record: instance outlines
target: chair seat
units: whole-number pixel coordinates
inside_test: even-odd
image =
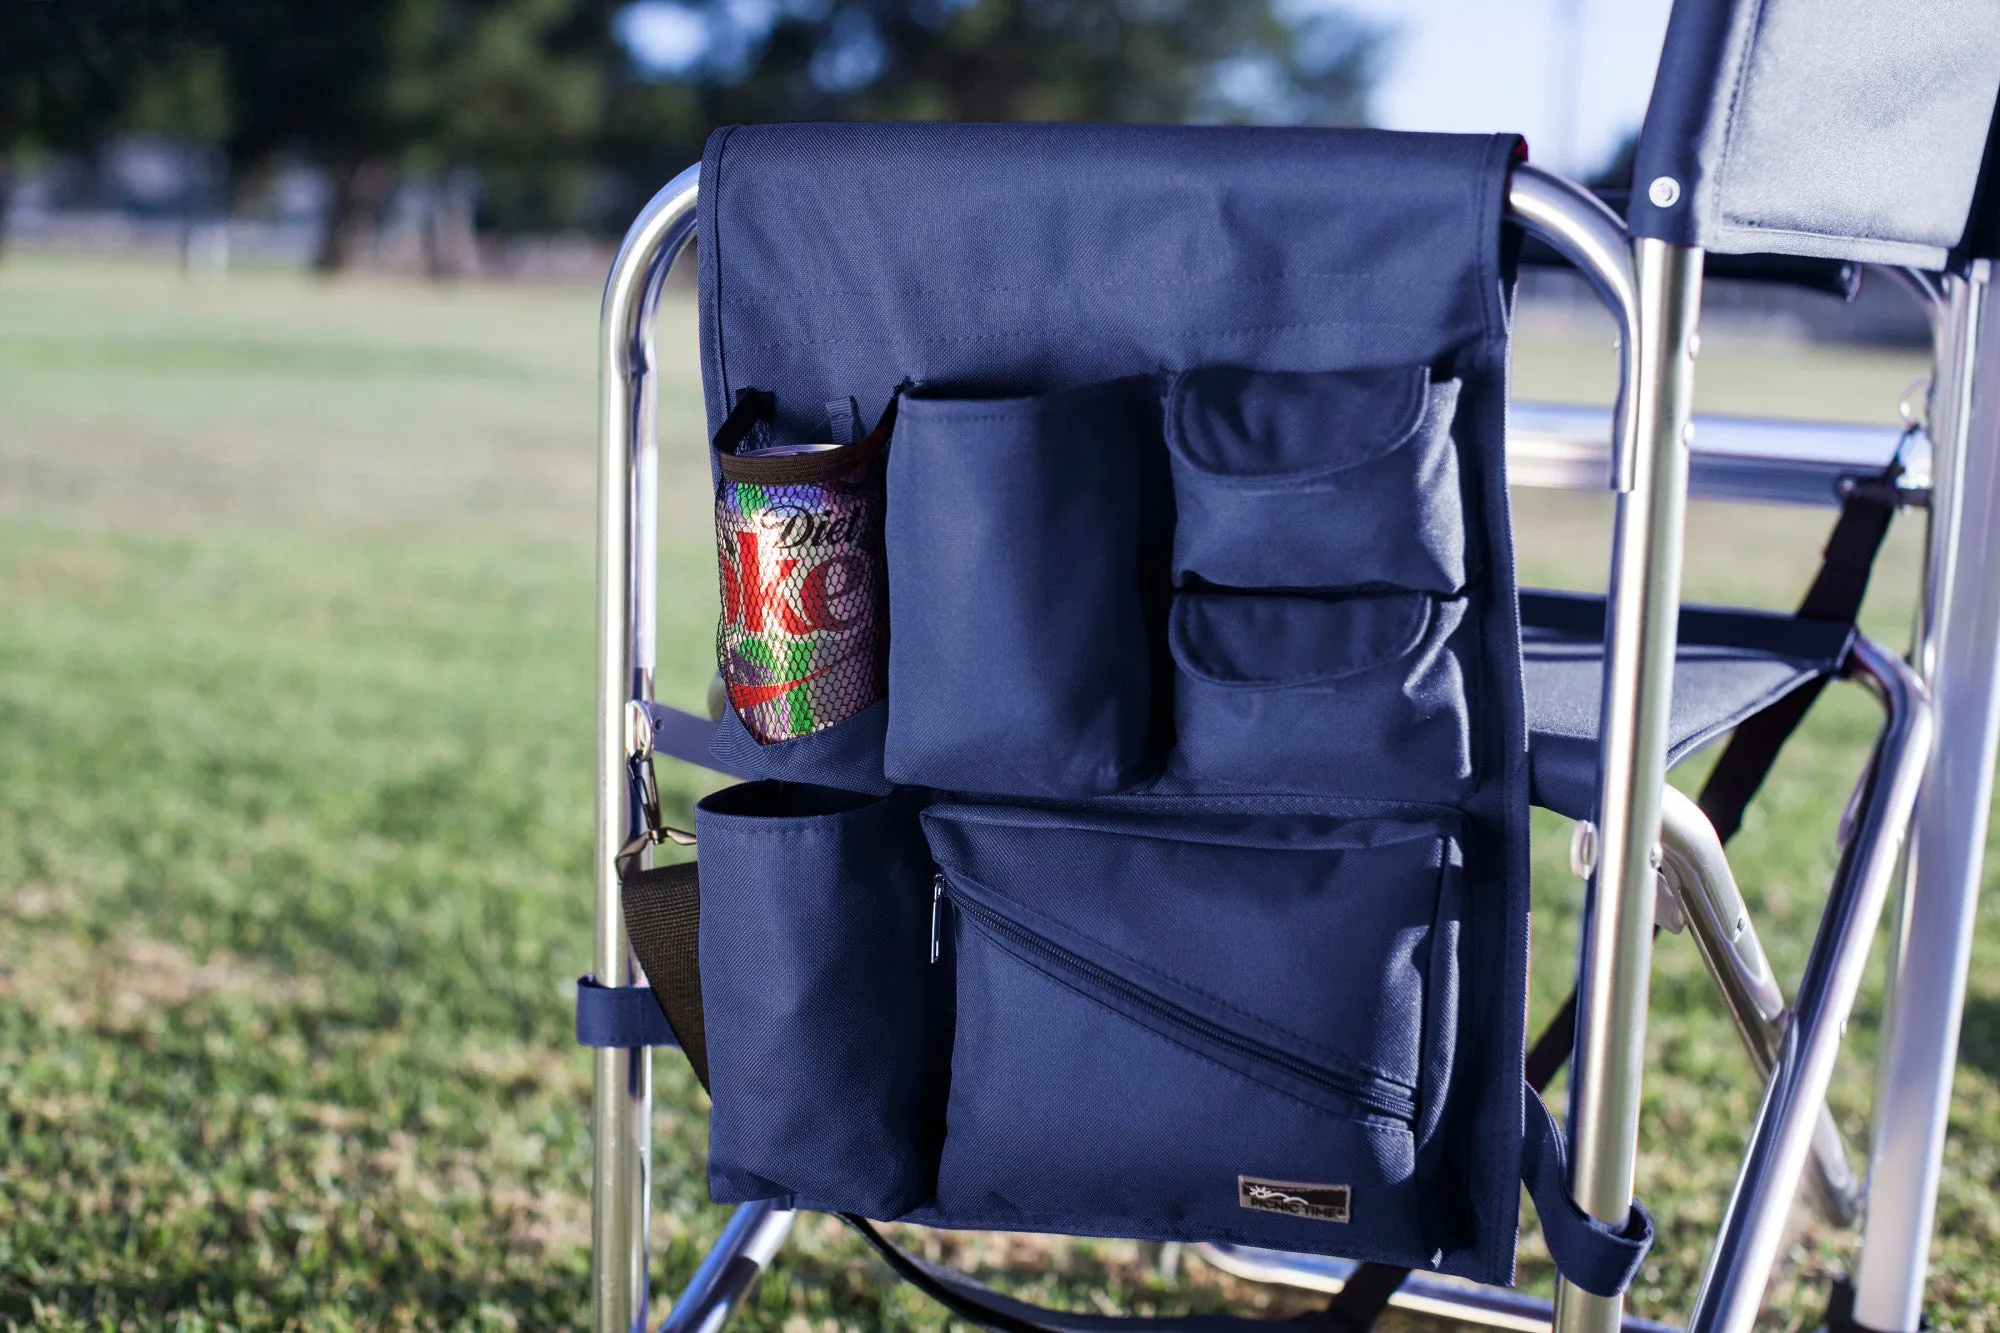
[[[1670,767],[1809,681],[1836,673],[1854,634],[1850,626],[1774,613],[1724,608],[1684,607],[1680,613],[1668,760]],[[1604,598],[1590,595],[1522,590],[1521,608],[1533,802],[1572,819],[1593,818],[1597,796],[1600,705],[1604,659]]]

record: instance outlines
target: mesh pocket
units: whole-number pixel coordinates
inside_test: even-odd
[[[883,549],[883,440],[891,423],[887,416],[876,432],[861,442],[826,452],[763,458],[718,453],[720,478],[715,507],[722,604],[717,643],[718,666],[731,704],[750,736],[764,745],[810,735],[849,719],[885,697],[887,689],[887,598]]]

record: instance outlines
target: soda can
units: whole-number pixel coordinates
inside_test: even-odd
[[[717,655],[729,702],[753,738],[763,745],[805,736],[841,723],[887,696],[887,598],[883,530],[883,454],[873,438],[835,449],[764,457],[722,456],[716,515],[722,606]]]

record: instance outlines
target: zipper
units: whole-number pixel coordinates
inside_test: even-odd
[[[942,907],[947,900],[980,927],[1043,959],[1068,974],[1175,1029],[1194,1035],[1204,1042],[1335,1093],[1361,1109],[1408,1123],[1416,1121],[1416,1100],[1383,1081],[1330,1070],[1220,1026],[1153,993],[1010,920],[950,886],[942,873],[935,875],[932,920],[932,962],[939,956]]]
[[[929,962],[934,965],[939,961],[941,950],[941,921],[943,901],[946,890],[946,881],[943,873],[935,873],[934,877],[930,924],[930,941]]]

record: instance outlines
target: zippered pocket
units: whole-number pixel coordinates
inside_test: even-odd
[[[1082,815],[947,805],[926,813],[926,833],[942,870],[934,887],[935,953],[954,970],[956,994],[952,1077],[934,1213],[942,1224],[1187,1240],[1225,1240],[1421,1265],[1429,1260],[1424,1146],[1448,1083],[1457,1021],[1458,863],[1454,821]]]
[[[1290,1085],[1303,1084],[1330,1102],[1332,1109],[1356,1116],[1377,1116],[1408,1126],[1416,1116],[1415,1091],[1376,1077],[1322,1067],[1257,1039],[1241,1035],[1029,931],[964,892],[953,895],[948,876],[938,874],[936,899],[965,914],[971,925],[991,936],[1000,947],[1081,993],[1211,1060]],[[934,939],[933,958],[940,952]]]

